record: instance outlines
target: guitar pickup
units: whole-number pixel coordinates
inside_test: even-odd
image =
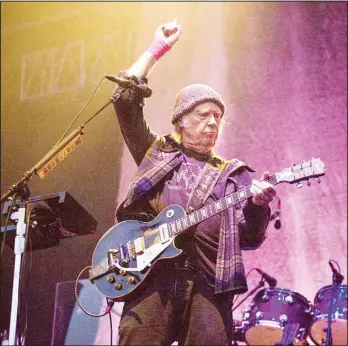
[[[145,249],[145,246],[144,237],[140,237],[135,239],[134,240],[134,245],[135,253],[138,255],[143,253]]]
[[[161,242],[162,244],[170,240],[170,235],[169,231],[168,224],[163,224],[159,226],[159,230]]]

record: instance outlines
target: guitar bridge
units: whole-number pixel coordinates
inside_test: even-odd
[[[117,249],[109,249],[108,252],[107,256],[108,258],[108,265],[110,269],[116,268],[115,267],[115,265],[114,265],[116,261],[119,257],[120,251]]]
[[[136,259],[136,254],[135,245],[132,241],[128,241],[127,243],[127,247],[130,258],[134,260]]]
[[[102,260],[96,265],[89,270],[89,278],[92,283],[94,283],[94,280],[109,273],[110,272],[116,269],[115,263],[118,261],[120,251],[117,249],[109,249],[108,254],[107,252],[107,257]]]

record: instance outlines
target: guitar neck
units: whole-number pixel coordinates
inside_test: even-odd
[[[251,186],[247,186],[219,200],[201,208],[202,209],[197,210],[186,216],[180,218],[175,221],[168,224],[169,229],[172,235],[175,235],[215,215],[253,196],[250,190]],[[275,185],[279,183],[276,174],[272,174],[267,180],[270,184]]]

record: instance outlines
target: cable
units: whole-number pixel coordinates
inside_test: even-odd
[[[111,310],[115,302],[111,300],[106,297],[107,306],[105,311],[103,314],[99,315],[94,314],[89,312],[82,307],[78,299],[77,289],[77,285],[79,281],[81,275],[86,269],[91,268],[93,268],[91,266],[87,266],[80,272],[75,283],[75,295],[76,301],[78,305],[81,309],[84,312],[88,315],[92,317],[102,317],[106,315],[107,314],[109,314],[110,332],[110,346],[112,346],[113,334],[112,319],[111,314]]]
[[[109,313],[108,311],[109,316],[110,330],[110,346],[112,346],[113,338],[113,331],[112,322],[111,311],[111,307]]]
[[[3,237],[1,245],[1,247],[0,258],[3,254],[3,253],[6,237],[7,230],[9,219],[15,204],[16,198],[18,193],[16,192],[15,192],[12,198],[11,206],[9,207],[5,223],[4,228]]]
[[[92,317],[102,317],[106,315],[108,312],[109,314],[114,303],[113,301],[109,300],[107,300],[107,306],[106,310],[103,314],[99,315],[94,314],[89,312],[82,307],[78,299],[77,288],[78,283],[81,275],[86,269],[91,268],[92,268],[91,266],[87,266],[80,272],[76,280],[75,285],[75,295],[76,301],[78,305],[81,309],[84,312],[88,315]]]
[[[102,77],[95,88],[90,97],[83,107],[81,111],[77,114],[67,129],[57,142],[54,147],[56,147],[67,135],[67,134],[80,115],[81,115],[86,108],[89,103],[99,87],[105,77],[106,76]]]

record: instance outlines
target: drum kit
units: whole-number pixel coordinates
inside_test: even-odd
[[[347,345],[347,285],[337,284],[333,284],[323,287],[316,293],[313,304],[302,295],[289,289],[273,287],[261,289],[257,291],[248,307],[243,312],[242,317],[242,321],[234,321],[234,345]]]

